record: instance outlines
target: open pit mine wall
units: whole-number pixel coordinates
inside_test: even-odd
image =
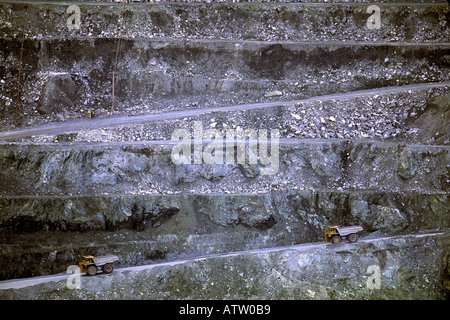
[[[382,248],[366,242],[312,251],[301,258],[294,253],[228,257],[132,274],[137,288],[148,297],[220,297],[226,291],[230,297],[289,298],[334,298],[363,297],[444,298],[449,286],[448,237],[410,238],[409,233],[448,229],[448,150],[444,136],[436,146],[382,141],[344,140],[307,141],[280,146],[279,170],[275,176],[261,176],[259,166],[233,164],[216,166],[174,165],[170,155],[173,145],[150,143],[95,145],[70,145],[71,141],[50,145],[3,144],[0,150],[0,234],[11,240],[1,245],[1,280],[61,272],[86,250],[95,255],[116,252],[121,258],[121,266],[134,265],[151,260],[172,259],[183,254],[216,253],[320,241],[326,224],[362,224],[368,237],[387,233],[405,236],[398,241],[386,242]],[[444,82],[449,80],[449,7],[444,2],[428,5],[381,3],[383,29],[367,30],[367,4],[211,3],[124,4],[75,2],[81,8],[80,28],[67,28],[67,5],[14,2],[2,2],[0,13],[0,101],[2,128],[13,125],[23,23],[27,15],[22,66],[19,124],[24,125],[86,116],[86,109],[95,108],[100,116],[110,110],[112,73],[116,71],[116,111],[127,115],[150,110],[165,111],[164,99],[174,105],[195,107],[200,95],[207,100],[230,104],[230,95],[237,102],[254,102],[270,90],[281,90],[287,99],[366,89],[406,83]],[[86,297],[134,298],[129,293],[130,278],[122,273],[101,293],[49,288],[47,297],[82,294]],[[367,291],[363,278],[372,262],[391,280],[380,290]],[[405,128],[404,123],[411,114],[410,103],[418,111],[424,103],[408,102],[417,92],[410,92],[391,108],[402,107],[408,114],[380,137]],[[440,123],[430,135],[443,131],[441,109],[434,109],[435,117],[422,118],[422,128]],[[287,113],[298,111],[273,108],[274,119],[296,119]],[[118,235],[143,235],[144,239],[117,241]],[[171,131],[161,123],[161,129],[162,139],[169,139]],[[49,238],[41,243],[26,242],[36,235]],[[90,241],[92,233],[104,234],[102,241]],[[290,124],[273,121],[270,128],[286,127]],[[209,280],[219,285],[204,291]],[[86,132],[78,132],[80,139],[90,140]],[[292,127],[291,134],[307,129]],[[310,138],[327,138],[311,132]],[[316,270],[318,279],[309,278]],[[348,138],[361,138],[349,132]],[[285,138],[297,137],[286,132]],[[338,274],[338,281],[329,281]]]
[[[94,254],[104,254],[113,251],[122,257],[121,265],[131,265],[151,259],[166,258],[169,254],[198,253],[214,253],[319,241],[323,238],[323,226],[335,224],[361,224],[365,229],[364,236],[373,233],[405,234],[430,230],[443,230],[450,225],[448,210],[448,171],[441,163],[448,163],[448,149],[440,146],[411,146],[395,143],[355,142],[340,140],[300,144],[295,146],[280,146],[280,171],[274,176],[261,176],[258,165],[174,165],[171,158],[172,145],[80,146],[45,145],[37,146],[4,145],[0,152],[2,192],[0,206],[0,229],[5,234],[25,235],[35,232],[59,235],[63,232],[80,233],[78,240],[72,241],[65,240],[54,246],[43,243],[38,251],[30,247],[12,244],[4,245],[1,257],[3,262],[2,277],[11,278],[60,272],[79,254],[88,251]],[[127,231],[145,233],[145,241],[114,241],[114,233]],[[104,232],[111,240],[89,242],[83,240],[85,232]]]
[[[416,83],[448,81],[450,61],[448,40],[450,36],[448,25],[450,7],[443,2],[430,5],[380,3],[383,24],[381,29],[367,29],[366,22],[370,15],[366,11],[369,4],[351,3],[319,4],[297,3],[190,3],[132,4],[83,2],[77,4],[80,9],[79,29],[66,25],[70,15],[66,11],[69,4],[4,2],[0,6],[0,44],[3,49],[0,56],[0,95],[1,121],[6,128],[14,123],[19,65],[22,70],[19,121],[23,125],[30,123],[67,118],[86,117],[88,109],[95,109],[98,115],[110,112],[113,93],[112,84],[114,75],[114,111],[132,115],[135,106],[150,108],[162,108],[154,99],[179,99],[165,104],[194,104],[203,101],[246,101],[263,98],[265,92],[276,90],[283,92],[284,98],[312,96],[394,85],[400,83]],[[24,21],[25,25],[22,63],[20,59]]]
[[[330,140],[279,146],[279,162],[268,165],[243,163],[219,164],[173,164],[173,145],[149,145],[95,146],[9,145],[5,144],[0,151],[1,196],[75,196],[119,194],[184,193],[257,193],[291,189],[310,190],[323,190],[327,189],[357,191],[383,190],[397,192],[446,192],[448,188],[448,168],[444,165],[449,159],[448,148],[444,146],[424,145],[406,145],[402,143],[392,143],[337,140]],[[272,175],[262,175],[262,169],[270,166],[279,169]]]
[[[326,300],[335,299],[349,300],[383,299],[433,299],[444,300],[449,298],[448,291],[450,284],[450,257],[448,250],[450,239],[448,234],[420,238],[409,237],[381,240],[376,242],[314,248],[305,251],[289,249],[255,253],[245,253],[229,256],[220,256],[172,264],[170,267],[161,265],[142,270],[128,270],[114,273],[105,277],[81,277],[79,290],[69,289],[66,280],[46,283],[20,289],[0,290],[0,299],[86,299],[90,300],[117,299],[301,299],[309,300],[316,299]],[[172,313],[178,314],[179,308]]]

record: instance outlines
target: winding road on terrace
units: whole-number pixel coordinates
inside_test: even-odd
[[[136,124],[154,121],[159,121],[193,117],[204,114],[215,112],[225,112],[240,111],[290,105],[298,103],[333,100],[341,100],[350,98],[370,96],[382,94],[442,87],[450,86],[450,82],[442,82],[438,83],[433,83],[417,84],[364,90],[306,98],[298,100],[278,101],[259,103],[242,104],[208,108],[192,109],[161,113],[132,116],[109,117],[68,121],[56,123],[16,129],[0,131],[0,139],[18,138],[35,135],[55,134],[59,134],[71,132],[79,130],[130,124]]]
[[[279,247],[256,249],[241,251],[221,253],[206,255],[188,259],[178,260],[152,264],[138,266],[128,267],[117,269],[114,272],[138,271],[150,269],[157,267],[169,267],[195,261],[198,261],[212,258],[238,256],[244,254],[256,254],[286,251],[297,251],[299,252],[316,249],[327,246],[341,246],[323,242],[318,242],[314,243],[307,243],[303,244]],[[18,289],[45,283],[62,281],[67,279],[71,274],[58,273],[54,275],[34,277],[29,278],[15,279],[0,281],[0,290],[13,289]],[[398,239],[414,237],[414,238],[431,237],[443,234],[445,232],[435,232],[433,233],[412,234],[406,235],[390,236],[374,238],[360,238],[357,243],[370,243],[390,239]],[[89,277],[82,274],[84,279],[89,279]],[[102,277],[101,273],[95,277]],[[352,246],[357,244],[348,244]]]

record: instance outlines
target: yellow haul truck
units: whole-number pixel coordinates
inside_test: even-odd
[[[110,273],[114,270],[113,263],[120,259],[116,256],[112,255],[96,257],[89,255],[80,256],[80,260],[78,264],[81,272],[85,272],[87,275],[91,276],[96,275],[98,270],[102,270],[105,273]]]
[[[356,242],[358,238],[357,232],[361,231],[364,229],[360,226],[353,226],[345,227],[333,226],[329,226],[328,228],[329,230],[325,232],[325,240],[326,242],[330,242],[334,244],[340,243],[341,242],[343,238],[345,238],[350,242]]]

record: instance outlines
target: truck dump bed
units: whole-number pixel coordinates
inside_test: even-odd
[[[341,236],[345,236],[354,233],[356,233],[363,230],[364,229],[360,226],[351,226],[347,227],[336,227],[338,231]]]
[[[98,266],[100,266],[108,263],[112,263],[119,260],[117,256],[111,255],[107,256],[104,256],[94,257],[95,264]]]

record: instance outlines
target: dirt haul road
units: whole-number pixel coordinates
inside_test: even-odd
[[[433,83],[410,85],[381,88],[321,96],[302,99],[298,100],[280,101],[261,103],[242,104],[218,107],[176,111],[163,113],[142,115],[143,116],[128,116],[88,119],[63,122],[52,124],[16,129],[0,131],[0,139],[8,139],[24,137],[33,135],[58,134],[73,132],[79,130],[130,124],[136,124],[154,121],[170,120],[196,116],[208,113],[240,111],[289,105],[299,103],[319,101],[336,100],[358,97],[371,96],[381,94],[400,92],[406,92],[412,90],[417,90],[450,86],[450,82],[443,82],[439,83]]]

